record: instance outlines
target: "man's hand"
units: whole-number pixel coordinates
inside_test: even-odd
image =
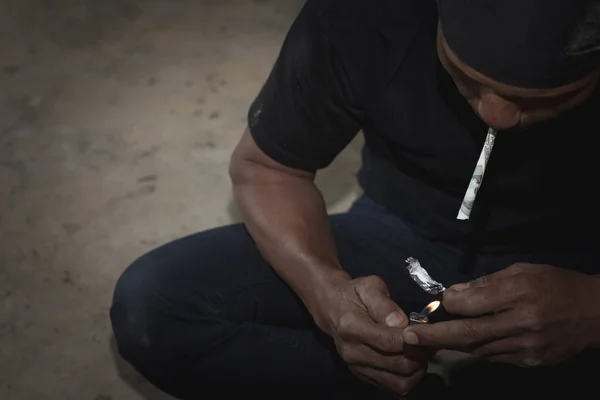
[[[319,324],[335,341],[339,353],[354,374],[361,379],[397,395],[403,395],[409,392],[424,376],[429,358],[435,353],[428,348],[407,356],[404,352],[404,344],[402,338],[402,330],[408,325],[408,319],[399,306],[389,298],[387,287],[380,278],[372,276],[346,281],[340,284],[324,306],[327,323]]]
[[[591,346],[596,346],[600,340],[600,278],[552,266],[519,263],[499,272],[466,284],[455,285],[447,290],[444,295],[443,304],[448,312],[473,318],[419,326],[412,326],[404,330],[403,336],[406,343],[415,345],[466,351],[485,357],[497,362],[504,362],[527,367],[555,364],[565,360]]]

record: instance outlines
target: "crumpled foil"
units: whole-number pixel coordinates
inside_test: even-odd
[[[410,257],[406,260],[407,264],[407,269],[411,277],[421,288],[427,292],[432,295],[438,295],[443,293],[446,289],[442,284],[432,279],[428,272],[423,268],[418,260],[412,257]]]

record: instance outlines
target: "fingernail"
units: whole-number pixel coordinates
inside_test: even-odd
[[[460,283],[462,284],[457,284],[450,287],[451,290],[458,291],[462,291],[467,289],[471,286],[470,285],[469,283]]]
[[[410,331],[405,331],[403,335],[404,342],[410,345],[417,345],[419,344],[419,340],[417,335],[414,332]]]
[[[402,324],[404,320],[400,313],[396,311],[395,311],[391,313],[386,317],[385,321],[388,327],[398,327]]]

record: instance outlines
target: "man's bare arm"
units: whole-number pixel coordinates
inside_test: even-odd
[[[327,324],[322,319],[319,306],[336,283],[350,279],[340,266],[323,198],[314,181],[315,174],[286,167],[273,160],[260,150],[247,129],[231,158],[230,173],[234,188],[234,195],[246,225],[261,252],[280,277],[289,284],[300,297],[311,312],[317,323],[324,329]]]

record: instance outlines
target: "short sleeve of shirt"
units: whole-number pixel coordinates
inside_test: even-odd
[[[356,135],[361,128],[362,108],[356,100],[360,98],[360,89],[365,84],[356,76],[349,73],[326,34],[320,14],[313,4],[318,2],[308,1],[294,22],[288,33],[276,62],[265,84],[250,108],[248,118],[250,131],[259,148],[274,160],[289,167],[310,171],[315,171],[327,167]]]

